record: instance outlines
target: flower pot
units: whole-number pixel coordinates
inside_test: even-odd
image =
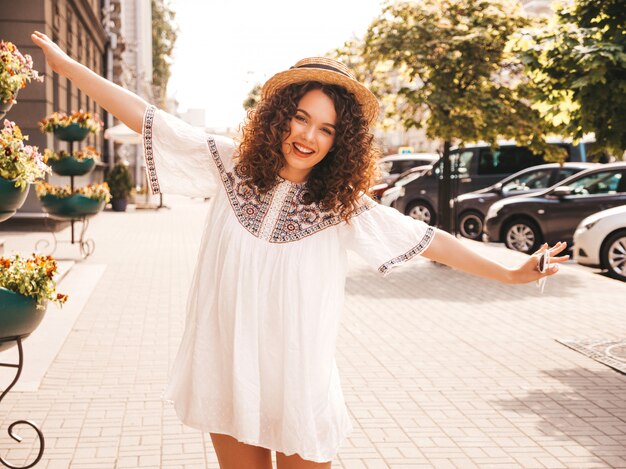
[[[50,195],[46,195],[40,199],[44,211],[49,214],[52,218],[64,220],[78,219],[95,215],[101,211],[104,207],[105,201],[91,199],[80,194],[73,194],[73,196],[61,198]]]
[[[29,184],[23,192],[20,188],[15,188],[15,180],[10,180],[0,177],[0,222],[4,221],[14,215],[17,209],[19,209],[23,204],[28,194],[30,188]]]
[[[111,204],[113,211],[121,212],[126,211],[128,200],[125,198],[112,198],[111,200]]]
[[[61,160],[48,161],[49,165],[56,174],[63,176],[79,176],[84,175],[92,171],[95,166],[95,159],[91,158],[86,158],[81,160],[77,159],[72,156],[71,156],[60,159]]]
[[[45,312],[45,303],[43,308],[37,309],[37,303],[34,299],[9,290],[4,288],[0,287],[0,351],[7,349],[16,344],[12,339],[19,337],[24,338],[31,334],[37,327],[43,319]]]
[[[89,129],[85,127],[81,127],[79,124],[73,123],[68,126],[62,127],[58,126],[54,128],[54,133],[56,137],[63,141],[81,141],[85,139],[89,132]]]
[[[4,118],[4,117],[12,107],[13,105],[13,101],[17,98],[18,92],[20,90],[16,90],[12,98],[12,99],[7,102],[0,102],[0,119]]]

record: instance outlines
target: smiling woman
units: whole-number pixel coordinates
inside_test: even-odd
[[[385,275],[421,255],[476,275],[508,283],[528,282],[556,273],[563,244],[551,249],[550,269],[542,273],[537,268],[538,254],[512,270],[477,254],[448,234],[372,201],[366,194],[374,172],[377,153],[370,130],[378,115],[378,101],[344,64],[325,58],[308,58],[273,76],[263,87],[261,102],[249,112],[239,146],[227,138],[206,134],[100,77],[68,57],[46,35],[35,33],[32,40],[42,49],[53,69],[71,80],[130,127],[142,132],[149,184],[153,193],[165,192],[212,199],[189,296],[185,330],[165,395],[185,424],[210,433],[221,467],[271,469],[271,451],[275,451],[279,469],[328,468],[352,426],[344,400],[334,356],[342,312],[349,249],[360,255],[378,274]]]

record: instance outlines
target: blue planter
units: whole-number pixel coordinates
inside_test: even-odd
[[[82,141],[89,134],[89,129],[85,127],[81,127],[79,124],[73,123],[68,126],[62,127],[58,126],[54,128],[54,133],[56,137],[63,141]]]
[[[15,180],[8,180],[0,177],[0,222],[4,221],[14,215],[18,209],[22,206],[28,194],[30,187],[28,184],[24,191],[15,187]]]
[[[56,174],[63,176],[79,176],[84,175],[92,171],[95,166],[95,160],[92,158],[88,158],[79,160],[71,156],[58,160],[50,161],[48,163]]]
[[[46,195],[40,199],[44,211],[49,214],[51,218],[65,220],[78,219],[92,216],[97,214],[104,208],[105,202],[88,198],[80,194],[74,194],[69,197],[60,198],[50,195]]]
[[[38,309],[36,301],[32,298],[28,297],[0,287],[0,351],[10,348],[16,343],[13,339],[20,337],[23,339],[29,336],[38,326],[44,317],[46,303],[43,308]]]

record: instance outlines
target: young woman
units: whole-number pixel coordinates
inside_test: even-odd
[[[561,242],[551,249],[550,270],[538,272],[538,252],[517,268],[509,269],[472,251],[454,237],[374,202],[366,195],[374,170],[375,154],[369,129],[378,116],[378,101],[342,63],[323,58],[304,59],[288,70],[275,75],[263,86],[261,103],[249,114],[239,146],[224,138],[207,135],[143,101],[140,97],[109,82],[70,58],[45,35],[37,32],[31,38],[42,49],[52,70],[62,75],[132,129],[142,133],[150,190],[212,198],[188,302],[186,328],[166,394],[184,423],[210,433],[222,468],[271,468],[271,451],[275,450],[278,468],[329,468],[341,442],[351,428],[334,359],[335,344],[341,316],[348,250],[356,251],[381,275],[419,255],[478,276],[509,283],[529,282],[557,272],[556,264],[568,258],[556,256],[566,247]]]

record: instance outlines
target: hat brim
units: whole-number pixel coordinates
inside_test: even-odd
[[[297,83],[301,83],[311,81],[315,81],[327,84],[342,86],[354,95],[361,107],[364,115],[371,127],[378,120],[379,110],[379,105],[378,101],[372,92],[359,82],[353,79],[336,72],[322,69],[312,68],[305,69],[292,69],[277,73],[268,80],[264,85],[261,91],[261,96],[264,101],[286,86]]]

